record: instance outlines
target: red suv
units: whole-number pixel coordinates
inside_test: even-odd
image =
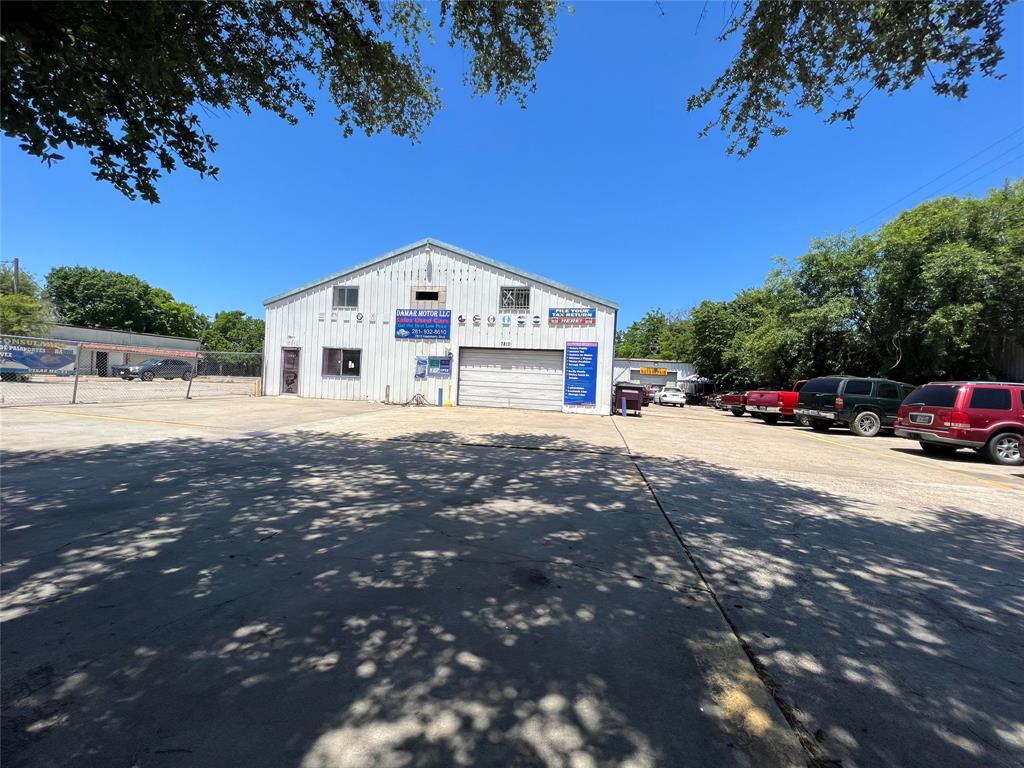
[[[933,382],[917,388],[902,402],[894,425],[896,436],[918,440],[925,453],[950,454],[960,448],[973,448],[997,464],[1017,466],[1024,464],[1024,383],[979,382]]]

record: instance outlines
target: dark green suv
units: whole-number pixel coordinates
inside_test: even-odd
[[[808,417],[814,430],[826,431],[836,424],[845,425],[856,435],[867,437],[875,436],[883,429],[892,429],[901,401],[916,388],[912,385],[887,379],[837,376],[830,376],[811,379],[801,389],[795,415]]]

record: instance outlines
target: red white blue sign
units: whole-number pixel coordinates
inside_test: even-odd
[[[404,339],[450,340],[451,310],[417,309],[397,309],[395,320],[395,339]]]

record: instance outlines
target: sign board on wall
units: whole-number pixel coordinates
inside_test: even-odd
[[[395,319],[395,339],[417,339],[450,340],[451,310],[421,309],[397,309]]]
[[[428,371],[428,376],[434,378],[451,378],[452,362],[451,358],[447,357],[432,357],[429,358]]]
[[[416,357],[415,379],[438,378],[451,378],[452,364],[452,359],[447,356],[432,356],[428,357]]]
[[[667,368],[646,367],[642,367],[638,369],[640,375],[651,375],[666,376],[670,373]]]
[[[592,326],[596,325],[596,308],[592,307],[584,308],[549,308],[548,313],[548,320],[549,326]]]
[[[6,373],[74,375],[77,353],[77,345],[46,340],[11,337],[1,337],[0,342],[0,371]]]
[[[565,342],[565,372],[563,401],[565,405],[596,405],[598,342]]]

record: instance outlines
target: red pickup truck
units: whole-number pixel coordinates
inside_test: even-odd
[[[763,390],[749,391],[746,396],[746,408],[751,416],[762,419],[769,424],[777,424],[781,419],[794,420],[794,411],[798,403],[799,391],[807,380],[798,380],[790,391],[773,391]]]
[[[747,400],[746,393],[735,391],[722,395],[720,399],[720,408],[723,410],[729,410],[733,415],[738,417],[744,414]]]

